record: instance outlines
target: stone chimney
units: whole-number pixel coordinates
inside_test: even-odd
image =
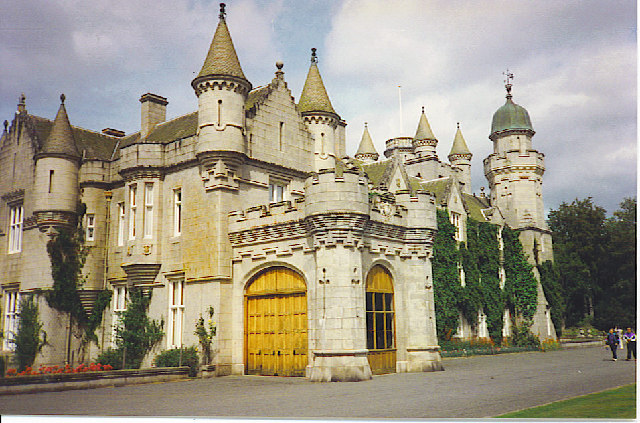
[[[166,106],[168,102],[166,98],[151,93],[147,93],[141,96],[140,101],[142,105],[141,110],[141,138],[146,138],[156,125],[166,120]]]
[[[104,128],[102,131],[102,133],[106,135],[120,138],[125,136],[125,132],[123,131],[111,128]]]

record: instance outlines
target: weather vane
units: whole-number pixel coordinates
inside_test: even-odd
[[[505,83],[505,87],[506,89],[508,94],[510,95],[512,86],[511,80],[512,81],[514,77],[513,73],[511,73],[507,68],[506,72],[503,72],[503,74],[506,77],[504,81]]]

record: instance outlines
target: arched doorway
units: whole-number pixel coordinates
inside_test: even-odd
[[[396,369],[395,322],[394,295],[391,275],[383,266],[377,265],[372,268],[367,277],[366,286],[366,315],[368,359],[372,374],[394,373]]]
[[[252,279],[245,292],[245,374],[289,376],[304,376],[307,363],[307,311],[306,286],[301,276],[293,270],[283,267],[272,267],[261,272]]]

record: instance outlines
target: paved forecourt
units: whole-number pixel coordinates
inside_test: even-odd
[[[610,353],[601,346],[557,351],[483,356],[444,360],[445,371],[430,373],[407,373],[376,376],[372,380],[354,383],[314,383],[302,378],[235,376],[123,387],[46,393],[0,396],[0,414],[47,414],[131,416],[216,416],[241,417],[327,418],[483,418],[636,382],[636,363],[632,361],[611,361]]]

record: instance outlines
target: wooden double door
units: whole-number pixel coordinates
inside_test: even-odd
[[[308,360],[307,325],[307,307],[306,286],[301,276],[293,270],[283,267],[272,267],[255,276],[248,286],[245,293],[245,374],[284,376],[304,376]]]

